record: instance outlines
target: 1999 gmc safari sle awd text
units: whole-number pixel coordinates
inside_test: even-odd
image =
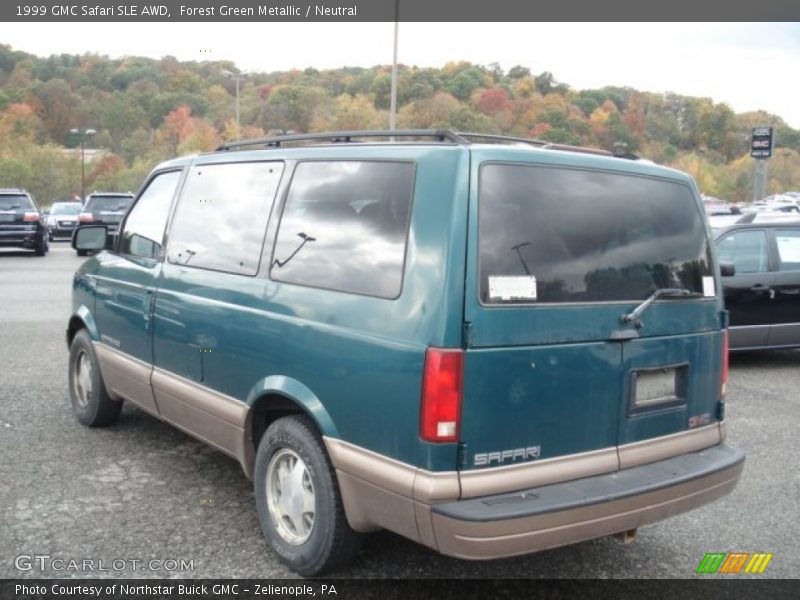
[[[640,526],[718,499],[737,485],[745,455],[725,443],[723,387],[727,376],[727,336],[718,269],[697,188],[689,176],[651,163],[573,148],[443,130],[312,134],[238,142],[211,153],[168,161],[153,171],[121,225],[118,237],[97,226],[80,227],[72,243],[80,251],[98,251],[74,275],[73,311],[67,331],[70,397],[79,420],[90,427],[112,424],[126,400],[236,458],[254,482],[257,511],[264,533],[277,554],[301,575],[330,571],[355,557],[362,533],[384,527],[454,557],[481,559],[510,556],[617,533],[630,534]]]

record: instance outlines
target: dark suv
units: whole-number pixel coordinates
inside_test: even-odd
[[[125,214],[132,203],[134,197],[133,193],[101,192],[94,192],[86,198],[83,211],[78,218],[81,225],[106,225],[109,234],[115,234]],[[82,256],[86,253],[79,250],[77,255]]]
[[[731,263],[734,268],[723,274],[722,281],[725,303],[730,315],[730,347],[731,351],[789,348],[800,347],[800,220],[780,220],[765,222],[744,222],[716,231],[716,248],[721,263]]]
[[[41,218],[41,214],[32,195],[22,189],[0,189],[0,247],[17,247],[34,250],[37,256],[45,256],[49,248],[48,237],[46,227]]]

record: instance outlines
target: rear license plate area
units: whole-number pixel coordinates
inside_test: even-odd
[[[679,406],[686,404],[686,393],[689,364],[684,364],[633,370],[630,376],[630,387],[629,416],[657,410]]]
[[[16,215],[10,214],[0,214],[0,222],[11,222],[15,221]]]

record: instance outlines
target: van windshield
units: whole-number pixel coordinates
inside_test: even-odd
[[[513,164],[486,164],[481,169],[479,187],[479,251],[480,297],[483,304],[522,304],[644,300],[657,289],[679,287],[700,294],[704,292],[704,279],[711,276],[710,246],[700,212],[690,188],[678,182],[619,173]]]

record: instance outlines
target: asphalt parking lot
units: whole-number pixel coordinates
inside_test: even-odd
[[[256,517],[251,485],[235,461],[128,405],[118,425],[93,431],[78,424],[71,414],[67,393],[67,353],[63,335],[70,309],[70,287],[73,271],[83,261],[61,241],[42,259],[22,252],[0,251],[0,541],[0,577],[128,576],[137,577],[292,577],[264,542]],[[733,356],[727,405],[728,441],[746,451],[748,458],[742,481],[730,496],[707,507],[640,529],[637,542],[626,547],[614,539],[602,539],[519,558],[476,563],[449,559],[388,532],[369,535],[360,562],[338,575],[359,578],[616,578],[691,577],[706,552],[766,552],[775,554],[763,577],[797,577],[800,573],[800,543],[796,532],[800,514],[800,469],[797,465],[797,432],[800,421],[800,350]],[[40,556],[105,564],[108,571],[65,572],[39,566],[49,560],[18,560],[19,556]],[[190,563],[184,571],[167,561]]]

